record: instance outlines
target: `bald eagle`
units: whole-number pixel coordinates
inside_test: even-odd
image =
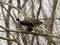
[[[43,24],[43,22],[38,20],[34,18],[27,18],[29,17],[25,18],[22,13],[20,13],[19,16],[20,17],[15,20],[18,21],[21,25],[26,26],[27,26],[27,31],[32,31],[33,30],[33,26],[34,28],[35,26]]]

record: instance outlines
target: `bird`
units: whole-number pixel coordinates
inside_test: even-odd
[[[19,17],[15,19],[17,20],[15,21],[17,21],[23,26],[27,26],[27,31],[31,31],[30,32],[33,30],[33,26],[34,28],[35,26],[43,24],[43,22],[37,19],[33,18],[26,17],[26,19],[23,14],[24,13],[19,13]]]

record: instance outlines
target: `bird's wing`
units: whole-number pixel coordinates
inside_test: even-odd
[[[42,32],[47,33],[48,32],[47,28],[43,27],[45,26],[40,25],[39,27],[39,25],[34,28],[38,31],[44,31]]]

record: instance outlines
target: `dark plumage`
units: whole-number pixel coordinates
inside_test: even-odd
[[[20,21],[19,18],[15,19],[19,22],[20,22],[21,25],[26,26],[28,27],[27,31],[32,31],[34,26],[40,25],[44,23],[34,18],[25,18],[24,21]]]

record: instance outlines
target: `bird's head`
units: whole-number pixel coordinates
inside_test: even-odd
[[[23,13],[19,13],[19,20],[22,21],[23,21],[25,17],[24,17]]]

